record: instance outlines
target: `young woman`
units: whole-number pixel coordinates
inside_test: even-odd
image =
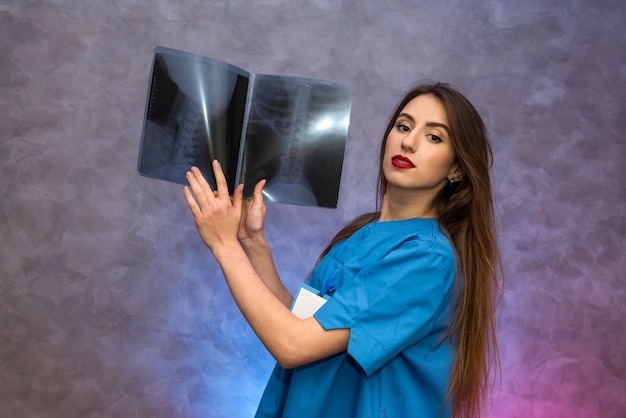
[[[265,209],[262,198],[263,180],[255,188],[253,201],[242,202],[242,186],[237,187],[231,200],[219,162],[213,163],[218,189],[213,192],[196,167],[186,174],[190,185],[183,190],[201,237],[219,262],[233,297],[247,321],[277,362],[262,399],[256,417],[480,417],[489,387],[489,368],[497,358],[494,315],[499,281],[500,262],[495,237],[489,170],[492,155],[481,118],[467,99],[449,85],[437,83],[415,87],[400,102],[387,127],[380,150],[378,204],[379,211],[359,217],[341,230],[322,254],[307,284],[320,290],[332,279],[335,286],[330,298],[311,318],[301,320],[288,310],[293,299],[278,277],[263,231]]]

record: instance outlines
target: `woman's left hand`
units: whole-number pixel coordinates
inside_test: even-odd
[[[237,233],[242,215],[242,199],[243,185],[239,185],[235,190],[232,199],[229,194],[228,187],[221,166],[218,161],[214,159],[212,166],[216,180],[217,190],[213,191],[201,172],[197,167],[192,167],[190,171],[185,174],[190,187],[185,186],[184,193],[186,200],[194,218],[195,224],[202,239],[212,252],[222,246],[238,245]]]

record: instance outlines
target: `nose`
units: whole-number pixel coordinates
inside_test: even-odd
[[[408,151],[412,153],[415,153],[417,149],[417,136],[415,130],[407,135],[404,136],[401,143],[402,149]]]

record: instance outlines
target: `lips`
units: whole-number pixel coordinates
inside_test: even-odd
[[[391,162],[394,167],[405,169],[413,168],[416,166],[408,158],[401,155],[395,155],[394,157],[393,155]]]

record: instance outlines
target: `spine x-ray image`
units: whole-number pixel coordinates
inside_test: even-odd
[[[186,185],[185,172],[193,165],[199,167],[214,188],[215,184],[210,162],[217,158],[223,166],[231,192],[237,183],[245,183],[244,196],[250,197],[254,186],[260,179],[268,179],[263,195],[267,201],[313,206],[336,207],[351,106],[351,89],[344,83],[275,75],[255,75],[224,62],[180,51],[157,47],[155,52],[138,163],[140,175]]]

